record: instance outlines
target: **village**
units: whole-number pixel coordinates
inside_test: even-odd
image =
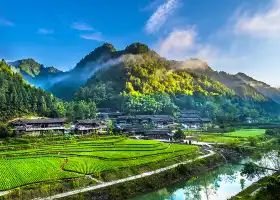
[[[32,135],[34,136],[52,133],[53,134],[58,134],[71,133],[77,135],[102,134],[106,135],[110,131],[117,134],[123,134],[138,139],[154,139],[171,141],[174,133],[177,129],[188,130],[200,130],[210,126],[212,122],[207,118],[202,118],[198,110],[181,110],[178,117],[174,117],[170,115],[126,115],[126,113],[116,111],[112,111],[109,109],[104,108],[102,109],[98,109],[98,115],[97,119],[88,119],[71,121],[61,118],[18,119],[10,122],[9,124],[15,136]]]

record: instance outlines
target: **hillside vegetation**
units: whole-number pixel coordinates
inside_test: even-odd
[[[25,81],[24,81],[22,76],[18,73],[13,72],[11,67],[4,61],[0,61],[0,122],[5,122],[16,117],[31,115],[46,117],[66,117],[76,119],[95,118],[96,114],[96,107],[94,102],[90,101],[84,102],[86,101],[65,102],[55,97],[50,93],[43,90],[30,85]],[[0,130],[0,137],[4,133]]]
[[[179,109],[196,109],[200,110],[202,115],[218,121],[237,121],[243,120],[247,117],[257,118],[261,116],[278,116],[280,112],[280,106],[277,102],[277,89],[266,92],[259,88],[249,80],[245,79],[241,74],[232,75],[225,72],[217,72],[211,69],[208,64],[197,59],[190,59],[183,62],[168,60],[162,57],[148,47],[147,45],[139,43],[133,43],[122,50],[118,50],[111,44],[105,42],[102,46],[98,47],[83,58],[77,64],[73,69],[67,72],[61,72],[54,67],[46,68],[31,59],[18,61],[14,64],[28,82],[48,90],[57,97],[72,102],[63,104],[64,115],[74,118],[85,118],[90,116],[90,105],[95,104],[99,107],[107,107],[117,109],[132,114],[170,114],[177,115]],[[264,83],[262,88],[266,87]]]
[[[106,56],[100,58],[106,58],[107,63],[110,59],[119,59],[119,62],[111,64],[111,67],[107,67],[97,71],[87,82],[83,87],[79,89],[75,95],[75,99],[80,100],[85,100],[94,99],[95,103],[102,107],[112,107],[132,113],[150,113],[148,114],[163,113],[175,114],[179,108],[199,109],[205,116],[216,118],[233,120],[248,117],[256,117],[266,113],[275,114],[279,114],[279,105],[262,95],[254,88],[239,80],[236,84],[231,79],[236,80],[236,77],[226,74],[220,74],[212,70],[207,66],[207,73],[200,70],[196,70],[179,65],[185,64],[175,61],[170,61],[163,58],[143,44],[138,43],[134,43],[123,50],[117,51],[110,45],[106,44],[98,48],[82,60],[78,66],[81,68],[82,64],[90,60],[98,60],[103,51]],[[228,82],[222,80],[227,78]]]
[[[31,86],[25,82],[20,74],[14,73],[10,67],[2,60],[0,63],[0,121],[5,121],[14,117],[29,114],[34,114],[44,116],[53,116],[51,117],[59,116],[61,111],[60,109],[63,104],[63,102],[54,97],[52,94],[48,93],[41,89],[36,88]]]

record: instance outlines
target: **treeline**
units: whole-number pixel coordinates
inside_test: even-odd
[[[262,98],[254,93],[248,93],[241,95],[237,95],[235,91],[230,89],[222,83],[214,79],[200,73],[187,70],[175,70],[171,67],[174,63],[159,56],[150,50],[142,51],[134,51],[139,53],[135,55],[128,54],[123,56],[123,62],[111,67],[97,71],[87,82],[84,87],[80,88],[75,95],[75,100],[94,100],[98,107],[107,107],[116,109],[133,114],[171,114],[176,115],[180,109],[196,109],[201,111],[202,115],[213,119],[221,123],[244,121],[246,117],[257,118],[261,116],[277,116],[280,112],[280,106],[276,103],[268,99]],[[134,48],[142,48],[141,44],[135,44]]]
[[[23,80],[22,76],[17,73],[14,73],[10,67],[9,67],[3,59],[0,63],[0,121],[5,122],[13,118],[28,115],[32,115],[48,117],[66,117],[74,119],[79,119],[92,118],[96,116],[96,106],[94,102],[76,101],[78,102],[65,102],[55,97],[50,93],[38,88],[36,88],[28,84]]]

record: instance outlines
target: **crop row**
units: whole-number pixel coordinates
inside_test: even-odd
[[[0,190],[5,190],[32,183],[67,178],[78,177],[82,175],[79,174],[67,172],[64,171],[60,168],[63,162],[63,158],[46,158],[38,158],[16,159],[0,159]]]
[[[193,150],[188,150],[177,152],[151,156],[142,157],[138,159],[123,161],[118,161],[104,160],[92,158],[82,157],[70,157],[68,162],[65,167],[65,170],[67,170],[81,173],[86,174],[96,174],[101,173],[105,171],[116,170],[120,168],[122,168],[140,165],[145,165],[143,164],[158,162],[158,161],[172,158],[177,157],[181,155],[189,156],[191,158],[199,153],[196,149],[191,149]]]

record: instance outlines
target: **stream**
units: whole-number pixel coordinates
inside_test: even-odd
[[[250,180],[240,174],[243,166],[239,164],[226,164],[215,169],[204,173],[198,176],[186,181],[182,181],[176,184],[145,194],[139,195],[129,200],[225,200],[235,195],[243,190],[261,178],[260,176]],[[253,162],[260,163],[267,163],[267,157],[263,157]],[[272,171],[267,171],[265,175],[272,174]],[[245,163],[248,159],[248,158],[241,161],[240,163]]]

